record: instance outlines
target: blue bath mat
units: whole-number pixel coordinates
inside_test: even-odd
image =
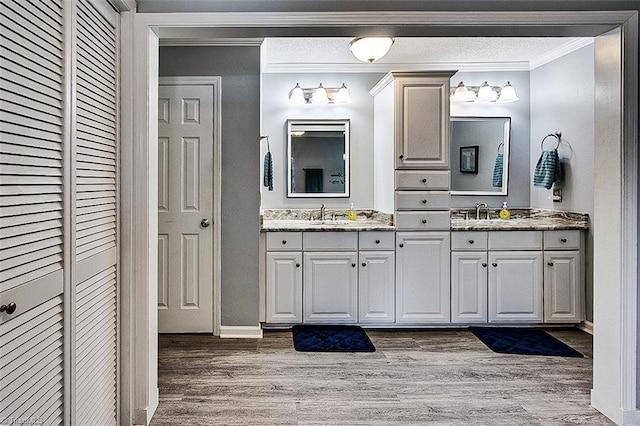
[[[486,345],[495,352],[509,354],[537,355],[550,356],[573,357],[583,357],[583,355],[579,352],[540,329],[530,328],[504,328],[472,327],[470,330]]]
[[[308,325],[296,325],[292,327],[294,345],[295,351],[322,352],[375,352],[375,347],[364,330],[360,326],[337,325]]]

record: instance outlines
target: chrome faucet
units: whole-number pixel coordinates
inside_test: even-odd
[[[321,221],[325,221],[326,219],[326,207],[324,203],[321,205],[320,212],[320,219]]]
[[[477,203],[475,207],[476,213],[476,220],[480,220],[480,212],[482,207],[484,207],[486,210],[486,218],[489,219],[489,214],[488,205],[485,203]]]

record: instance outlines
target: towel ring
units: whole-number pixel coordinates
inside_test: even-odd
[[[552,137],[556,138],[556,144],[554,148],[555,149],[557,149],[558,148],[561,141],[562,133],[559,131],[554,132],[556,133],[551,133],[547,135],[542,139],[541,144],[541,150],[544,150],[543,146],[544,142],[548,137]]]
[[[497,152],[500,153],[500,149],[502,146],[502,148],[504,147],[504,143],[502,142],[498,145],[497,150]]]

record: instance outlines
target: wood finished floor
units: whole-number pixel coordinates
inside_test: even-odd
[[[266,331],[263,340],[222,339],[204,335],[160,335],[159,366],[160,404],[152,420],[151,425],[508,425],[613,425],[610,421],[589,405],[592,382],[592,337],[579,330],[549,330],[551,334],[583,353],[586,358],[570,358],[497,354],[490,350],[468,330],[367,330],[368,334],[378,350],[374,353],[304,353],[294,351],[290,331]]]

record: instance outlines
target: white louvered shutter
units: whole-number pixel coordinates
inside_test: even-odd
[[[118,17],[115,11],[102,7],[95,7],[99,3],[80,0],[77,4],[77,89],[76,160],[75,164],[76,182],[76,373],[76,422],[81,425],[88,424],[110,425],[116,423],[117,344],[116,279],[116,177],[118,89],[117,79],[118,57]]]
[[[63,177],[64,57],[63,4],[61,0],[41,1],[0,0],[0,277],[0,304],[15,302],[17,307],[13,314],[0,314],[0,422],[60,424],[64,416],[63,219]]]

